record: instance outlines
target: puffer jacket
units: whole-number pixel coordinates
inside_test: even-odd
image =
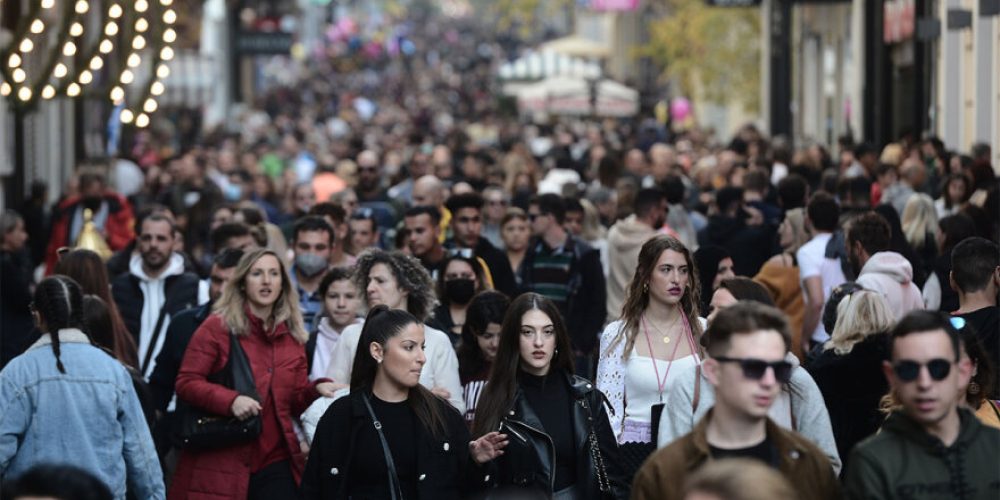
[[[577,486],[580,490],[579,500],[595,500],[608,498],[623,499],[628,498],[628,485],[621,469],[617,443],[611,429],[605,404],[606,398],[592,383],[580,377],[566,373],[570,395],[574,400],[571,423],[576,443],[577,473]],[[502,456],[492,462],[489,477],[492,486],[502,488],[519,487],[551,495],[555,477],[555,452],[551,438],[544,430],[539,418],[530,406],[522,391],[518,389],[511,408],[502,422],[503,430],[508,436],[508,444]],[[598,474],[588,438],[591,431],[595,432],[600,453],[612,492],[606,495],[599,490]]]
[[[924,431],[919,424],[900,412],[890,413],[880,433],[857,445],[851,456],[845,477],[845,488],[848,500],[901,499],[915,500],[994,500],[1000,496],[1000,430],[985,426],[969,410],[959,408],[960,430],[957,439],[949,446]]]

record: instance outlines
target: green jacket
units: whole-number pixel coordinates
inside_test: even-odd
[[[1000,430],[983,426],[970,411],[959,408],[960,432],[955,442],[947,447],[937,438],[925,432],[918,424],[901,412],[894,412],[886,420],[880,433],[861,442],[853,451],[845,476],[845,491],[850,500],[904,499],[909,500],[995,500],[1000,498]]]

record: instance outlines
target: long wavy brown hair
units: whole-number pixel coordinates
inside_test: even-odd
[[[135,339],[128,330],[117,306],[111,295],[107,267],[99,255],[91,250],[81,249],[76,249],[61,257],[54,270],[54,274],[64,275],[73,279],[79,284],[84,295],[94,295],[101,299],[106,305],[110,316],[112,343],[110,348],[116,359],[134,368],[138,368],[138,350]]]
[[[516,298],[511,304],[502,323],[497,355],[492,367],[489,379],[477,404],[473,435],[477,437],[498,429],[500,420],[513,404],[518,386],[518,376],[521,361],[520,346],[522,319],[525,313],[531,310],[539,310],[551,319],[555,335],[555,352],[550,365],[549,373],[563,372],[573,374],[573,353],[569,337],[562,317],[558,309],[552,301],[536,293],[525,293]]]
[[[680,303],[697,344],[702,331],[699,315],[700,294],[701,288],[698,271],[689,249],[676,238],[665,235],[659,235],[648,240],[641,248],[635,273],[627,289],[621,317],[624,323],[619,334],[607,348],[606,353],[610,354],[620,342],[625,341],[624,356],[627,360],[633,347],[638,333],[641,318],[648,306],[650,301],[648,286],[657,262],[665,250],[672,250],[682,254],[687,264],[689,280],[681,299]]]
[[[274,325],[286,323],[292,336],[303,344],[309,339],[299,307],[298,293],[292,285],[286,266],[276,252],[265,248],[248,252],[242,257],[236,267],[232,277],[225,285],[221,296],[213,307],[213,312],[220,315],[228,327],[238,335],[249,335],[249,324],[245,307],[247,300],[245,289],[245,280],[253,265],[261,258],[268,255],[273,256],[278,261],[282,276],[281,293],[273,306],[270,321]]]

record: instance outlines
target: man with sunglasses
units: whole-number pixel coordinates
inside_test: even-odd
[[[840,489],[830,461],[824,453],[806,439],[791,431],[782,428],[768,418],[768,411],[785,383],[790,379],[793,366],[785,358],[790,342],[789,325],[783,314],[775,308],[754,302],[740,302],[719,312],[706,333],[708,356],[701,367],[715,391],[715,405],[696,426],[693,431],[654,453],[637,473],[633,485],[631,500],[682,499],[685,478],[709,461],[730,458],[747,458],[761,461],[779,471],[796,490],[798,499],[840,499]]]
[[[960,405],[971,376],[971,361],[960,356],[962,347],[959,333],[947,314],[920,310],[906,314],[891,332],[890,360],[882,365],[899,408],[888,415],[880,433],[859,444],[853,451],[845,477],[845,488],[849,499],[949,499],[984,500],[1000,498],[1000,430],[983,426],[971,411]]]

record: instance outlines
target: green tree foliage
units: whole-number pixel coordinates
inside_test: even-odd
[[[760,104],[761,28],[761,14],[759,8],[724,8],[708,6],[704,0],[654,0],[665,14],[649,21],[649,44],[639,50],[640,54],[651,58],[663,71],[662,76],[675,84],[680,94],[690,97],[698,96],[710,102],[722,105],[735,101],[741,103],[748,112],[758,112]]]

